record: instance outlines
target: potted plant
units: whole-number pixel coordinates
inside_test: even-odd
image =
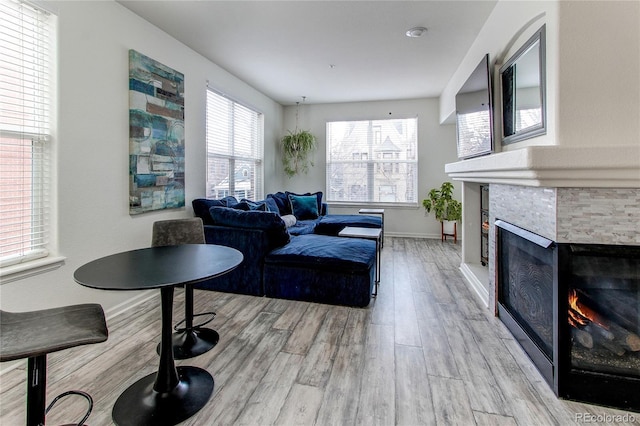
[[[429,191],[427,199],[424,199],[422,203],[427,213],[433,211],[437,220],[441,222],[441,237],[443,241],[448,236],[454,236],[454,242],[457,242],[457,221],[461,220],[462,216],[462,203],[453,198],[453,191],[454,187],[452,183],[448,182],[443,182],[440,188],[434,188]],[[449,229],[445,229],[445,222],[448,223]]]
[[[316,140],[315,136],[306,130],[297,131],[297,127],[295,132],[289,131],[289,134],[283,137],[281,141],[283,159],[284,171],[290,178],[295,175],[301,172],[307,173],[309,165],[314,166],[313,162],[308,158],[309,154],[315,149],[316,144]]]

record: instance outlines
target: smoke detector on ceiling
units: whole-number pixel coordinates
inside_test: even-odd
[[[427,31],[427,27],[414,27],[406,31],[406,33],[405,33],[407,37],[416,38],[423,36]]]

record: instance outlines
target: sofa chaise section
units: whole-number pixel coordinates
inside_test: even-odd
[[[307,234],[292,238],[289,244],[271,251],[265,256],[263,273],[265,293],[267,297],[288,299],[349,306],[364,307],[369,304],[375,278],[375,242],[368,240],[349,239],[322,235]]]

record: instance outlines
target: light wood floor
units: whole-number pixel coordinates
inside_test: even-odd
[[[196,312],[212,308],[218,315],[210,325],[222,335],[219,343],[212,351],[191,360],[176,361],[178,365],[193,365],[207,369],[215,377],[215,390],[209,404],[183,425],[430,425],[560,425],[581,424],[580,415],[627,415],[630,424],[640,425],[640,413],[632,413],[557,399],[501,322],[480,305],[466,286],[458,269],[460,245],[434,240],[387,238],[382,254],[382,280],[378,296],[367,309],[350,308],[196,290]],[[88,424],[94,426],[111,425],[111,410],[117,397],[134,381],[157,370],[158,358],[155,352],[160,330],[159,296],[109,321],[110,336],[107,342],[49,355],[48,399],[68,389],[83,389],[92,395],[96,403]],[[4,374],[0,379],[0,425],[24,425],[25,375],[24,368]],[[48,425],[80,419],[84,401],[67,399],[48,416]],[[176,290],[174,318],[182,318],[183,291]],[[625,424],[614,419],[606,424]]]

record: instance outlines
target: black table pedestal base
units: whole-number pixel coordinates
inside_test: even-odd
[[[177,332],[172,334],[172,342],[174,359],[179,360],[188,359],[205,353],[214,347],[219,342],[219,334],[214,330],[206,328],[191,328],[193,329]],[[159,343],[157,347],[157,353],[161,354],[161,344]]]
[[[147,425],[162,426],[175,425],[187,419],[199,411],[209,400],[214,388],[214,379],[207,371],[196,367],[185,366],[177,368],[179,382],[170,392],[162,393],[152,390],[156,379],[156,373],[151,374],[137,381],[121,394],[114,406],[112,416],[115,424],[119,426],[143,426]]]

